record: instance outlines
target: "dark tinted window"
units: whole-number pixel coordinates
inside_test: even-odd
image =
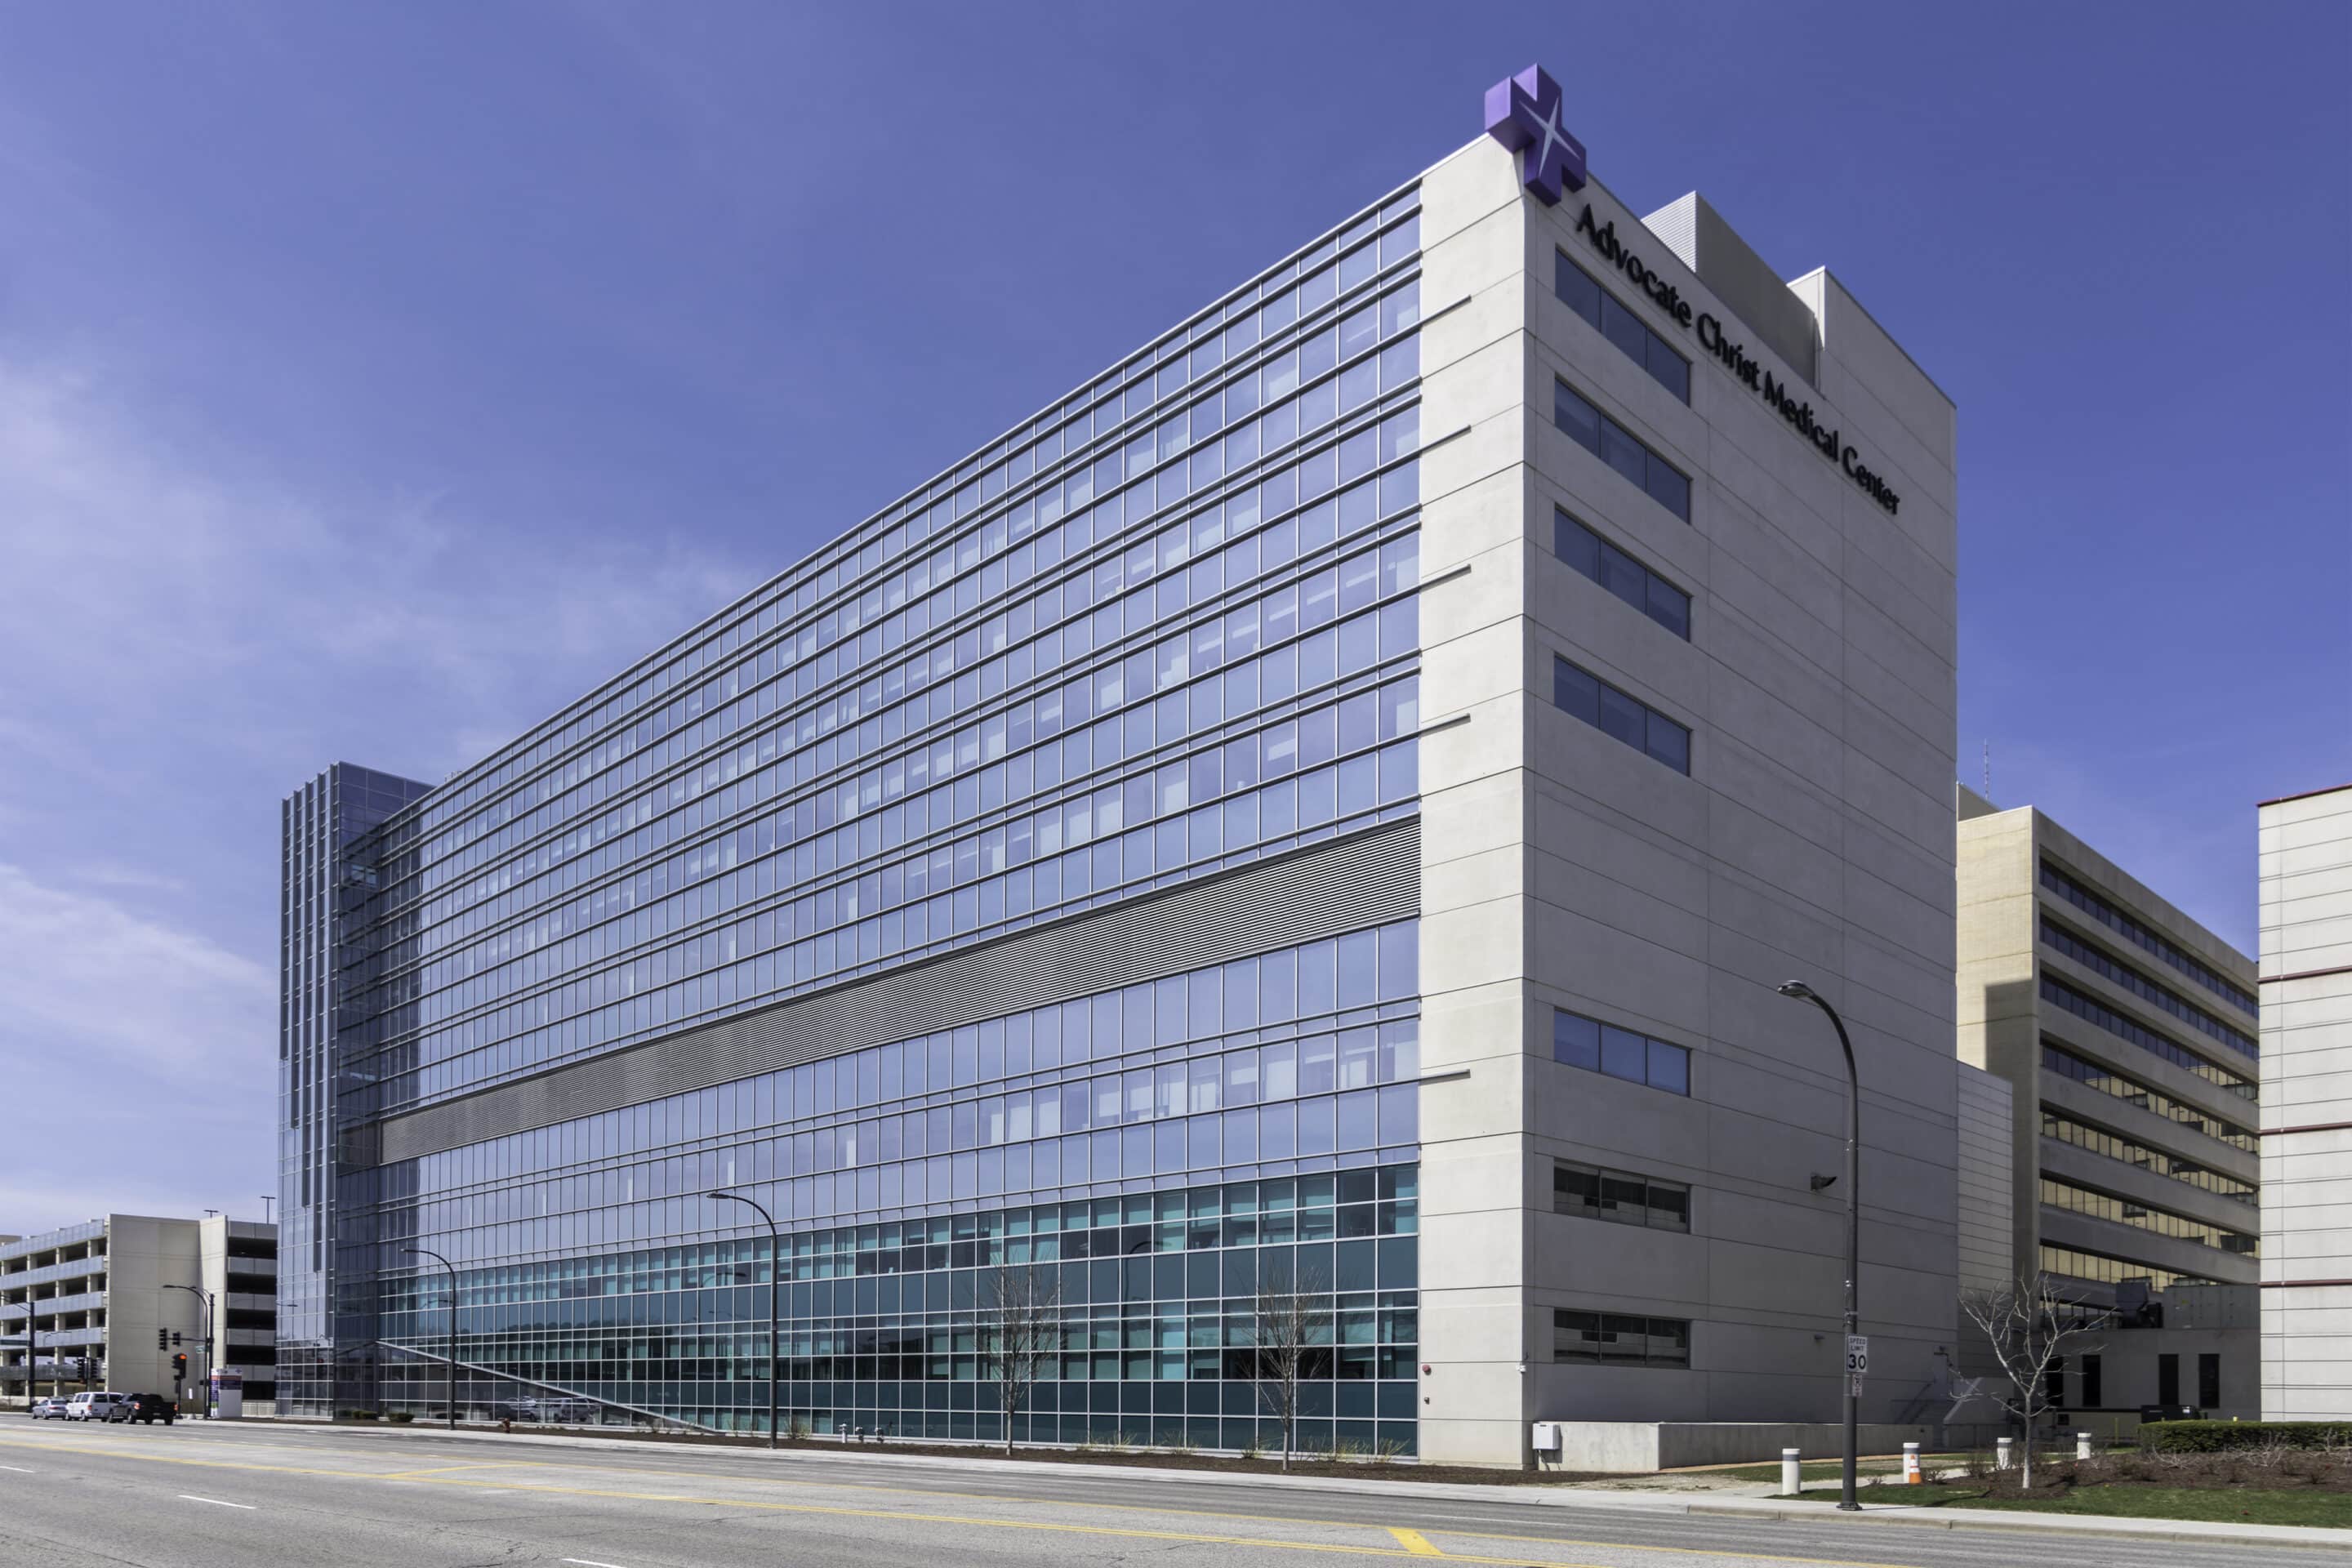
[[[1564,511],[1555,510],[1555,550],[1563,561],[1625,602],[1687,640],[1690,635],[1690,595]]]
[[[1601,413],[1590,401],[1561,382],[1555,381],[1555,422],[1562,430],[1684,521],[1689,521],[1689,483],[1688,479],[1612,417]]]
[[[1610,342],[1637,363],[1646,365],[1648,341],[1651,335],[1647,328],[1612,296],[1604,294],[1601,302],[1601,331]]]
[[[1654,332],[1649,338],[1645,365],[1651,374],[1664,384],[1682,401],[1689,402],[1689,363]]]
[[[1580,1362],[1660,1367],[1688,1367],[1689,1325],[1688,1321],[1561,1310],[1554,1312],[1554,1361]]]
[[[1596,1072],[1600,1068],[1600,1025],[1593,1019],[1559,1009],[1555,1013],[1553,1047],[1555,1061]]]
[[[1587,672],[1563,659],[1555,662],[1555,703],[1564,710],[1589,724],[1599,725],[1601,682]]]
[[[1595,281],[1564,256],[1556,254],[1555,293],[1576,313],[1590,324],[1599,327],[1602,292]]]
[[[1554,700],[1560,709],[1686,775],[1690,771],[1690,731],[1685,726],[1561,658],[1556,657]]]
[[[1599,449],[1601,417],[1590,403],[1562,383],[1555,383],[1555,422],[1580,443],[1597,453]]]
[[[1637,700],[1613,687],[1603,685],[1601,689],[1599,725],[1604,732],[1638,749],[1647,748],[1644,737],[1649,715],[1647,708]]]
[[[1690,596],[1655,574],[1649,574],[1645,587],[1645,601],[1643,606],[1652,618],[1685,639],[1690,637]]]
[[[1608,341],[1685,403],[1689,402],[1689,364],[1684,358],[1633,310],[1622,304],[1562,253],[1556,253],[1555,292],[1570,310],[1603,334]]]
[[[1685,774],[1689,773],[1689,731],[1687,728],[1656,711],[1645,710],[1646,726],[1646,752],[1655,760]]]
[[[1686,1097],[1690,1092],[1689,1049],[1562,1009],[1554,1009],[1553,1052],[1555,1061],[1586,1070],[1597,1071]]]

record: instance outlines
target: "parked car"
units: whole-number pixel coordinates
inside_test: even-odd
[[[158,1417],[167,1425],[173,1424],[176,1417],[176,1405],[167,1397],[153,1393],[139,1393],[127,1395],[108,1416],[107,1420],[125,1423],[137,1422],[152,1425]]]
[[[54,1418],[62,1418],[66,1415],[67,1398],[57,1396],[43,1396],[34,1401],[28,1409],[28,1414],[33,1419]]]
[[[127,1395],[112,1392],[82,1392],[71,1396],[67,1405],[66,1418],[76,1421],[108,1420],[116,1404],[128,1399]]]

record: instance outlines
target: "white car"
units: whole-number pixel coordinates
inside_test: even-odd
[[[68,1402],[66,1398],[55,1396],[42,1396],[35,1401],[29,1408],[28,1413],[33,1419],[60,1418],[64,1416]]]
[[[76,1394],[68,1401],[65,1412],[66,1418],[72,1421],[108,1420],[118,1405],[128,1403],[129,1395],[112,1392],[85,1392]]]

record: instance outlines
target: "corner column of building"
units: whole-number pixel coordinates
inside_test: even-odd
[[[2035,941],[2036,813],[1977,809],[1979,798],[1963,789],[1958,825],[1957,1037],[1959,1060],[2005,1080],[2014,1088],[2010,1097],[2011,1170],[2020,1177],[2011,1184],[2011,1264],[2006,1274],[2038,1268],[2041,1052]],[[1980,1375],[1996,1370],[1980,1335],[1963,1333],[1958,1354],[1964,1372]]]
[[[2352,785],[2263,803],[2259,809],[2261,991],[2261,1415],[2267,1419],[2352,1419]]]
[[[1525,1281],[1528,1216],[1525,1207],[1528,818],[1525,585],[1528,542],[1525,215],[1509,153],[1482,142],[1433,169],[1423,183],[1423,411],[1422,604],[1423,736],[1419,754],[1423,803],[1423,1173],[1421,1455],[1431,1461],[1520,1465],[1528,1458]]]

